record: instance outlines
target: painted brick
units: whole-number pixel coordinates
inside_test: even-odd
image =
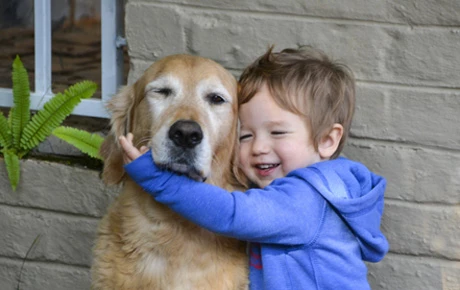
[[[396,144],[378,143],[370,141],[351,139],[348,143],[344,150],[345,155],[349,158],[362,162],[373,171],[383,176],[387,179],[387,189],[385,194],[387,198],[416,202],[448,204],[460,204],[460,153],[456,152],[449,152],[431,149],[406,146]]]
[[[89,268],[74,267],[66,265],[58,264],[41,263],[26,261],[22,270],[19,286],[18,285],[19,274],[21,271],[22,261],[18,260],[12,260],[1,258],[0,261],[0,285],[2,290],[37,290],[41,289],[45,290],[61,290],[65,289],[80,290],[86,290],[90,288],[90,272]]]
[[[388,254],[381,262],[373,264],[368,263],[369,272],[368,277],[372,290],[394,290],[398,289],[411,290],[429,289],[438,290],[455,290],[460,289],[460,262],[456,261],[445,261],[421,257],[414,257]]]
[[[374,81],[437,86],[456,87],[458,83],[455,71],[460,65],[460,57],[455,48],[460,46],[460,31],[454,28],[434,28],[418,27],[414,29],[402,26],[379,26],[366,23],[348,23],[284,16],[278,16],[210,11],[163,5],[131,4],[133,11],[127,11],[136,16],[128,33],[128,43],[137,50],[130,52],[131,56],[156,58],[178,52],[185,52],[185,46],[180,45],[180,41],[186,41],[189,53],[209,57],[230,68],[243,68],[264,52],[269,45],[274,44],[280,49],[286,47],[309,44],[322,49],[335,58],[339,58],[352,67],[358,79]],[[142,27],[155,27],[155,29],[146,29],[142,32],[136,31]],[[158,20],[168,18],[159,25]],[[147,46],[153,54],[147,53]],[[182,39],[185,32],[187,40]],[[155,44],[148,42],[156,39]]]
[[[0,227],[2,231],[0,238],[0,256],[21,259],[25,257],[25,255],[35,239],[39,236],[38,241],[29,255],[29,259],[34,260],[70,264],[89,267],[91,263],[91,249],[92,249],[96,231],[99,221],[98,219],[67,215],[29,209],[0,205]]]
[[[33,153],[53,154],[57,155],[70,156],[77,156],[75,157],[85,156],[85,154],[75,147],[64,141],[58,138],[53,135],[51,135],[41,142],[37,147],[32,150]]]
[[[241,69],[245,67],[263,53],[272,44],[276,45],[275,49],[278,50],[283,48],[309,44],[324,50],[333,57],[341,59],[352,67],[360,78],[381,77],[381,73],[377,68],[383,66],[384,61],[381,51],[382,46],[392,41],[386,31],[375,27],[351,24],[351,25],[328,23],[317,21],[305,21],[294,18],[285,18],[281,17],[269,18],[259,15],[233,15],[229,17],[216,13],[200,13],[196,12],[186,15],[191,18],[189,34],[189,47],[192,52],[210,57],[227,67]],[[217,43],[211,41],[216,38],[221,40]]]
[[[388,35],[392,38],[390,42],[385,44],[382,48],[385,52],[385,66],[388,74],[385,78],[386,81],[401,83],[411,83],[422,84],[425,86],[444,86],[458,88],[458,79],[457,74],[460,63],[460,54],[456,52],[460,46],[460,30],[457,28],[425,28],[403,29],[387,28]]]
[[[426,0],[391,1],[367,0],[338,1],[334,0],[312,1],[284,0],[286,1],[270,0],[225,0],[221,1],[209,0],[164,0],[160,2],[167,3],[191,5],[195,7],[243,11],[278,13],[285,13],[297,15],[302,15],[315,17],[360,20],[367,20],[383,22],[409,24],[456,25],[460,24],[460,3],[456,1],[447,1],[440,5],[434,1]],[[131,0],[128,2],[159,2],[150,0]]]
[[[404,1],[384,1],[387,3],[387,7],[390,6],[389,11],[393,17],[400,19],[410,25],[415,25],[419,24],[424,25],[444,25],[448,26],[452,25],[454,26],[460,24],[460,2],[455,0],[449,1],[444,1],[441,6],[440,2],[429,0],[408,0]]]
[[[147,68],[154,62],[152,61],[147,61],[139,59],[131,58],[130,61],[130,69],[128,77],[128,84],[132,84],[138,80],[142,75]]]
[[[357,87],[356,99],[356,112],[352,127],[351,134],[357,137],[366,137],[403,142],[415,143],[459,150],[460,146],[460,136],[458,127],[452,124],[460,124],[460,91],[454,90],[418,89],[401,87],[399,88],[359,83]]]
[[[264,52],[270,44],[275,44],[277,49],[309,44],[324,50],[333,58],[339,59],[349,65],[354,71],[358,79],[369,81],[390,82],[406,84],[420,84],[438,86],[455,87],[458,83],[455,72],[460,65],[460,56],[453,47],[460,47],[460,34],[454,33],[452,29],[440,29],[433,31],[426,29],[413,30],[403,27],[382,27],[364,24],[356,24],[330,23],[314,20],[306,21],[302,19],[277,17],[270,18],[259,15],[229,15],[213,12],[198,12],[192,11],[183,17],[190,17],[190,23],[188,33],[188,47],[192,53],[207,56],[230,68],[243,68]],[[438,43],[444,43],[443,48],[438,50],[433,48]],[[444,57],[438,57],[441,52]]]
[[[386,200],[382,225],[382,230],[385,234],[390,244],[390,248],[391,252],[395,253],[418,256],[425,256],[443,258],[451,260],[460,260],[460,206],[446,206],[415,204],[411,203]]]
[[[21,180],[16,192],[13,192],[10,186],[3,159],[0,159],[0,203],[11,204],[9,205],[30,207],[86,215],[96,217],[101,217],[106,211],[107,207],[117,194],[117,188],[105,186],[99,176],[100,172],[46,161],[39,161],[31,159],[21,161]]]
[[[350,134],[357,137],[366,136],[372,136],[377,139],[389,139],[388,135],[389,135],[388,128],[391,121],[389,116],[391,113],[391,106],[389,94],[387,90],[376,85],[370,85],[358,82],[356,85],[356,100],[355,111]]]
[[[127,25],[125,30],[128,46],[128,50],[130,57],[154,60],[160,57],[176,53],[183,53],[185,50],[185,41],[181,16],[174,9],[162,9],[164,8],[143,4],[127,4],[126,6],[126,22],[130,24]]]

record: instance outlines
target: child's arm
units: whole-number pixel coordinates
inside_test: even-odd
[[[195,181],[187,177],[159,169],[155,164],[150,151],[142,155],[140,154],[147,148],[136,149],[132,144],[132,135],[128,134],[127,138],[120,137],[120,142],[126,154],[126,162],[133,161],[125,166],[125,170],[131,177],[136,182],[159,202],[165,204],[189,220],[211,231],[239,239],[269,243],[302,244],[311,238],[308,233],[314,231],[303,222],[307,219],[307,213],[320,209],[317,205],[305,204],[305,198],[298,197],[309,193],[301,192],[298,184],[279,189],[270,188],[262,189],[252,189],[245,193],[236,191],[230,193],[225,190],[213,185]],[[319,220],[310,219],[313,224],[320,224]]]

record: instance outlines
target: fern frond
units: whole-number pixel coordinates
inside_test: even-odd
[[[11,147],[12,143],[12,136],[11,131],[9,127],[7,118],[0,112],[0,147],[6,148],[8,149]]]
[[[104,138],[96,134],[92,134],[86,131],[81,130],[74,128],[61,126],[52,131],[53,135],[70,144],[91,157],[96,158],[102,160],[102,158],[99,154],[99,150],[104,139]]]
[[[89,98],[93,95],[97,88],[97,84],[89,81],[83,81],[70,87],[63,93],[58,93],[44,105],[43,109],[38,112],[27,125],[24,129],[20,144],[21,148],[25,150],[29,150],[36,146],[52,133],[52,131],[59,126],[66,117],[71,114],[75,107],[79,104],[81,100]]]
[[[3,152],[5,163],[11,187],[12,187],[13,191],[15,191],[20,179],[20,166],[18,154],[17,156],[14,151],[10,150],[4,150],[1,152]]]
[[[19,147],[22,134],[24,128],[30,119],[30,94],[29,81],[26,69],[18,56],[17,55],[13,63],[12,77],[13,85],[13,94],[14,110],[11,110],[10,114],[11,116],[11,130],[13,138],[13,145],[15,149]]]
[[[89,98],[96,92],[97,88],[97,84],[94,82],[85,80],[77,83],[67,88],[64,92],[65,95],[70,96],[75,96],[80,95],[80,99],[85,99]]]
[[[10,128],[11,130],[12,126],[12,116],[14,115],[13,110],[14,112],[14,107],[11,107],[9,112],[8,119],[8,125]]]

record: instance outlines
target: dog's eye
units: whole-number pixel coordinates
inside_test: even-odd
[[[166,97],[167,97],[173,93],[172,89],[168,88],[158,88],[160,89],[155,89],[153,90],[154,92],[162,95]]]
[[[217,94],[213,93],[212,93],[208,95],[207,98],[210,103],[213,104],[219,105],[225,103],[225,99],[221,96]]]

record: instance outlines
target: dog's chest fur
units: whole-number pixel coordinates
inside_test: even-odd
[[[184,284],[190,289],[246,289],[245,283],[234,281],[234,277],[245,277],[247,260],[244,250],[244,243],[219,236],[209,232],[185,220],[162,205],[154,201],[152,197],[141,190],[132,181],[128,180],[123,191],[108,211],[112,214],[106,216],[100,226],[100,239],[116,239],[117,250],[112,247],[108,249],[100,248],[95,250],[102,251],[113,251],[115,253],[103,255],[115,258],[107,262],[122,266],[113,282],[113,289],[185,289]],[[111,234],[106,236],[103,232]]]

